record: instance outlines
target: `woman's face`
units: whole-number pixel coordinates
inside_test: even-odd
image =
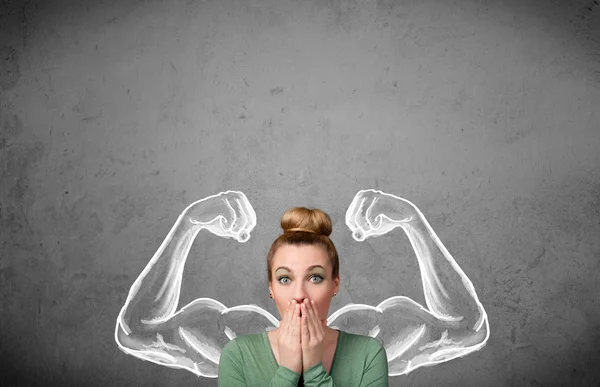
[[[320,321],[326,320],[333,294],[338,292],[339,286],[339,277],[332,279],[332,266],[325,250],[321,246],[305,245],[283,245],[278,248],[273,258],[272,265],[272,281],[269,286],[281,317],[288,309],[288,302],[294,300],[301,302],[306,298],[313,300]]]

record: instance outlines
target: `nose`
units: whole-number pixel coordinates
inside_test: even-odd
[[[302,284],[297,284],[297,285],[294,291],[293,298],[297,301],[295,302],[301,303],[305,300],[304,299],[308,297],[308,296]]]

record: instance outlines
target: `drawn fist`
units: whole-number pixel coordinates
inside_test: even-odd
[[[226,238],[233,238],[241,242],[246,242],[250,237],[250,233],[256,225],[256,214],[252,206],[243,192],[230,190],[203,199],[191,204],[184,212],[192,224],[200,226],[205,229],[218,236]]]
[[[363,241],[370,237],[375,237],[383,235],[402,224],[411,221],[417,214],[416,206],[406,200],[378,190],[369,189],[359,191],[355,196],[346,213],[346,224],[352,232],[353,238],[357,241]]]

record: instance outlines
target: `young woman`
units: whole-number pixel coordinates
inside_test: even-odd
[[[273,242],[267,258],[267,272],[270,291],[281,317],[279,328],[266,332],[236,338],[225,346],[219,362],[219,386],[235,387],[240,386],[358,386],[388,386],[388,367],[386,353],[381,343],[376,339],[329,328],[326,323],[331,300],[338,292],[340,283],[338,254],[329,236],[333,228],[329,216],[321,210],[299,207],[288,210],[283,216],[281,223],[284,233]]]

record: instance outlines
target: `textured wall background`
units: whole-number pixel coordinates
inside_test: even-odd
[[[600,7],[597,1],[262,1],[3,1],[0,19],[0,291],[1,379],[19,385],[159,386],[216,385],[216,381],[135,359],[118,350],[113,337],[115,320],[130,287],[187,203],[229,189],[244,191],[257,211],[259,223],[248,243],[240,244],[204,233],[199,236],[185,271],[183,304],[201,296],[215,298],[230,306],[254,302],[279,316],[267,293],[265,257],[285,209],[298,205],[321,207],[331,215],[341,260],[342,291],[332,304],[332,311],[350,302],[375,304],[392,295],[404,294],[424,303],[414,254],[401,230],[361,244],[353,241],[344,223],[344,212],[358,189],[375,188],[407,198],[419,206],[472,282],[490,318],[491,336],[486,347],[474,355],[390,379],[391,386],[596,386],[600,381],[600,264]]]

